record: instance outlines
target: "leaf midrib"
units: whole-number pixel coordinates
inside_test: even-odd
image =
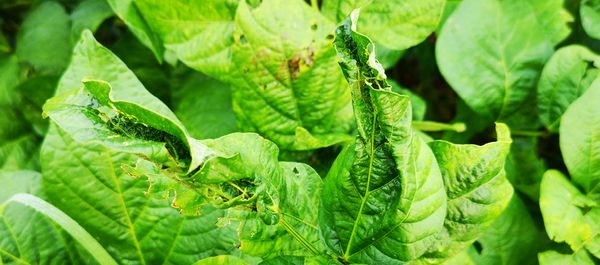
[[[347,247],[344,254],[344,260],[348,260],[350,256],[350,252],[353,240],[353,239],[356,234],[357,227],[364,208],[364,206],[370,193],[369,188],[370,190],[370,183],[372,174],[372,170],[374,159],[374,155],[375,147],[374,143],[375,135],[375,131],[377,119],[377,115],[374,115],[372,125],[371,137],[370,142],[370,153],[369,166],[365,191],[364,195],[362,198],[360,207],[354,222],[350,237],[348,243]]]

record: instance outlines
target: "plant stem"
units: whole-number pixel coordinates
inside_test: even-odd
[[[544,137],[548,135],[548,132],[546,131],[529,131],[513,130],[515,131],[511,131],[511,134],[515,136],[521,136],[538,137]]]
[[[434,131],[454,131],[460,133],[465,131],[467,126],[463,123],[458,123],[450,124],[431,121],[413,121],[412,124],[413,128],[417,129],[421,131],[429,132]]]

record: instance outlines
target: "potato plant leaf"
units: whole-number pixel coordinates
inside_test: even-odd
[[[557,130],[562,115],[570,104],[585,92],[591,84],[600,74],[600,56],[594,53],[585,47],[577,45],[573,45],[559,49],[550,59],[543,70],[538,84],[537,97],[538,109],[540,113],[540,119],[545,126],[550,129]]]
[[[341,60],[340,64],[351,88],[358,133],[355,142],[344,149],[335,161],[326,178],[323,193],[329,195],[321,197],[320,223],[322,235],[326,243],[342,260],[352,262],[379,262],[398,263],[416,258],[424,253],[430,240],[442,227],[446,206],[445,194],[439,169],[432,152],[425,143],[411,128],[411,109],[408,97],[393,93],[387,82],[382,66],[376,61],[372,42],[365,36],[356,31],[357,10],[337,29],[335,44]]]
[[[441,72],[452,87],[467,104],[480,115],[490,119],[505,119],[519,109],[533,92],[543,66],[553,51],[553,47],[567,36],[570,31],[566,24],[573,19],[563,8],[564,0],[536,0],[510,1],[490,0],[486,1],[474,0],[464,0],[445,23],[436,46],[436,55]]]
[[[600,76],[593,83],[589,89],[579,99],[575,100],[567,110],[562,119],[560,130],[560,148],[566,165],[568,169],[574,184],[581,188],[585,192],[593,195],[600,194],[600,134],[596,133],[600,130],[600,105],[596,104],[600,99]]]

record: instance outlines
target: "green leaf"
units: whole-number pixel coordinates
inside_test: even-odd
[[[89,256],[89,253],[80,253],[69,246],[72,240],[58,227],[49,219],[42,214],[31,208],[17,203],[8,203],[7,200],[16,194],[25,192],[39,196],[43,195],[41,188],[41,176],[38,172],[30,171],[1,171],[0,176],[0,204],[0,239],[0,263],[5,264],[54,264],[76,263],[81,264],[95,264],[93,260],[81,259],[85,256]]]
[[[591,265],[595,264],[590,256],[587,251],[582,250],[572,254],[562,254],[555,251],[549,251],[543,252],[538,254],[540,264],[543,265]]]
[[[522,106],[533,92],[543,65],[553,52],[553,46],[565,38],[570,32],[566,24],[573,19],[563,8],[563,0],[537,0],[509,1],[491,0],[487,1],[473,0],[464,0],[446,22],[436,46],[436,55],[441,72],[452,87],[467,104],[471,108],[488,119],[501,119],[509,116]]]
[[[20,61],[25,61],[32,65],[35,70],[43,74],[59,74],[65,69],[68,64],[71,50],[70,41],[70,21],[69,16],[61,5],[55,2],[44,2],[38,6],[29,13],[19,30],[16,42],[16,54]]]
[[[331,44],[333,24],[300,0],[285,1],[265,0],[256,8],[249,7],[244,1],[240,2],[236,16],[232,51],[233,61],[236,66],[230,76],[231,87],[233,92],[233,105],[241,130],[257,132],[279,145],[282,149],[295,150],[310,150],[335,144],[351,139],[347,134],[351,129],[352,119],[350,107],[350,97],[341,72],[336,63],[335,52]]]
[[[505,160],[510,150],[511,139],[509,129],[505,124],[497,123],[496,127],[497,141],[480,146],[476,145],[457,145],[444,141],[439,140],[430,142],[430,146],[440,167],[448,200],[447,212],[443,230],[437,234],[436,241],[423,256],[424,259],[441,261],[457,254],[483,235],[485,231],[507,206],[513,193],[512,187],[506,178],[506,173],[504,169]]]
[[[545,162],[538,153],[537,148],[539,140],[535,137],[515,137],[511,146],[511,150],[507,158],[505,168],[507,173],[507,177],[511,183],[516,189],[535,201],[539,200],[539,188],[543,175],[546,170],[546,166]]]
[[[590,242],[596,241],[600,240],[600,222],[600,208],[598,203],[583,194],[561,173],[555,170],[549,170],[545,174],[541,184],[540,205],[543,217],[545,228],[549,237],[556,242],[566,242],[571,248],[575,252],[582,250]]]
[[[131,0],[106,0],[116,15],[123,20],[128,27],[138,38],[141,42],[153,52],[158,61],[162,61],[164,56],[165,49],[161,40],[157,34],[149,25],[148,19],[141,13],[137,1]]]
[[[24,193],[18,193],[6,200],[0,208],[0,214],[5,206],[10,203],[18,203],[32,208],[55,222],[68,233],[80,244],[87,250],[88,254],[92,255],[99,264],[116,265],[117,263],[95,239],[75,221],[61,211],[45,201],[33,195]]]
[[[231,46],[233,42],[232,34],[234,25],[234,17],[238,0],[217,0],[199,1],[179,0],[166,2],[158,0],[136,0],[135,5],[152,31],[161,41],[166,49],[175,53],[178,59],[187,65],[220,80],[227,80],[226,75],[232,66],[231,55]]]
[[[596,0],[582,0],[580,7],[580,13],[581,17],[582,25],[586,33],[591,37],[595,39],[600,39],[600,1]]]
[[[542,245],[540,241],[542,233],[536,226],[536,221],[527,210],[526,206],[516,193],[512,198],[506,209],[490,226],[485,232],[486,233],[477,240],[481,246],[481,252],[475,256],[476,264],[497,265],[524,264],[537,264],[536,256]]]
[[[382,66],[376,61],[372,43],[367,37],[355,31],[355,24],[359,11],[355,11],[337,30],[335,43],[342,69],[352,90],[354,110],[359,133],[354,143],[345,148],[337,158],[325,180],[319,215],[322,236],[329,247],[340,259],[350,262],[367,263],[399,263],[413,259],[424,253],[431,239],[442,228],[446,202],[441,176],[432,152],[425,143],[411,128],[412,113],[409,98],[392,92],[386,81]]]
[[[578,99],[574,101],[564,114],[561,122],[560,133],[560,148],[566,165],[575,184],[582,188],[584,192],[590,192],[595,189],[598,194],[600,191],[598,188],[600,184],[600,134],[596,133],[600,130],[600,106],[596,103],[600,101],[600,78],[597,78],[588,90]]]
[[[19,90],[19,84],[23,82],[24,78],[24,74],[21,70],[16,56],[8,55],[0,55],[0,114],[0,149],[0,169],[6,170],[37,169],[37,156],[38,140],[36,136],[32,131],[30,125],[25,119],[24,115],[29,114],[24,107],[22,96]]]
[[[341,21],[349,15],[351,11],[357,8],[361,8],[361,20],[357,25],[358,31],[362,32],[371,37],[374,42],[382,45],[388,48],[398,50],[403,50],[416,45],[421,42],[433,32],[438,25],[447,0],[400,0],[378,1],[356,0],[325,0],[323,3],[323,13],[329,18],[337,22]]]
[[[71,42],[75,44],[84,29],[88,29],[94,32],[100,25],[103,21],[110,17],[114,15],[113,11],[105,0],[85,0],[78,4],[71,14],[70,18],[72,22],[71,27]]]
[[[572,45],[560,49],[553,55],[544,68],[538,84],[537,99],[538,108],[540,112],[540,119],[547,128],[557,130],[561,117],[571,103],[585,92],[585,91],[600,74],[600,57],[585,47],[577,45]]]
[[[173,107],[176,114],[192,136],[198,139],[216,138],[237,131],[235,116],[231,104],[231,92],[229,87],[225,84],[205,76],[194,74],[187,79],[180,88],[173,91]]]
[[[194,170],[211,155],[208,149],[190,136],[180,122],[165,104],[149,93],[126,65],[107,49],[96,42],[90,31],[84,31],[80,40],[75,48],[71,65],[59,82],[57,97],[50,99],[44,106],[44,114],[48,116],[59,126],[80,142],[99,141],[124,151],[141,153],[162,161],[167,159],[167,153],[177,161],[191,159],[187,166],[188,172]],[[80,84],[84,81],[85,88]],[[94,81],[89,78],[99,80],[103,81]]]

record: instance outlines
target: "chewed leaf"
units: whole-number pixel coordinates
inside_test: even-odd
[[[485,230],[506,208],[513,192],[512,187],[507,179],[504,167],[506,158],[510,150],[511,140],[509,129],[505,124],[497,123],[496,127],[497,141],[480,146],[476,145],[460,145],[438,140],[429,143],[439,164],[448,198],[448,205],[444,228],[436,237],[435,241],[422,259],[430,261],[442,261],[457,254],[466,248],[485,232]]]
[[[87,79],[70,91],[57,91],[58,95],[47,102],[44,107],[44,115],[48,116],[64,130],[77,140],[82,142],[95,140],[121,150],[146,155],[162,163],[167,162],[162,149],[166,149],[175,162],[182,162],[182,166],[189,172],[193,171],[214,154],[205,146],[191,138],[181,123],[164,103],[149,93],[120,60],[104,47],[97,43],[89,31],[85,31],[75,50],[74,64],[80,66],[90,64],[89,60],[97,60],[100,65],[109,64],[114,68],[120,68],[125,72],[120,79],[113,79],[113,73],[105,73],[101,71],[87,74]],[[73,71],[68,71],[61,81],[62,86],[71,81],[68,75]],[[80,63],[81,57],[90,59]]]
[[[375,58],[374,45],[367,37],[355,31],[355,24],[359,13],[357,9],[336,31],[335,45],[341,61],[340,65],[351,88],[355,115],[359,133],[354,143],[346,148],[339,155],[326,178],[321,199],[320,218],[321,233],[326,243],[343,262],[372,263],[377,262],[398,263],[415,259],[424,253],[432,236],[442,228],[446,207],[446,200],[439,169],[431,151],[421,138],[411,128],[412,113],[409,98],[392,92],[382,67]]]

